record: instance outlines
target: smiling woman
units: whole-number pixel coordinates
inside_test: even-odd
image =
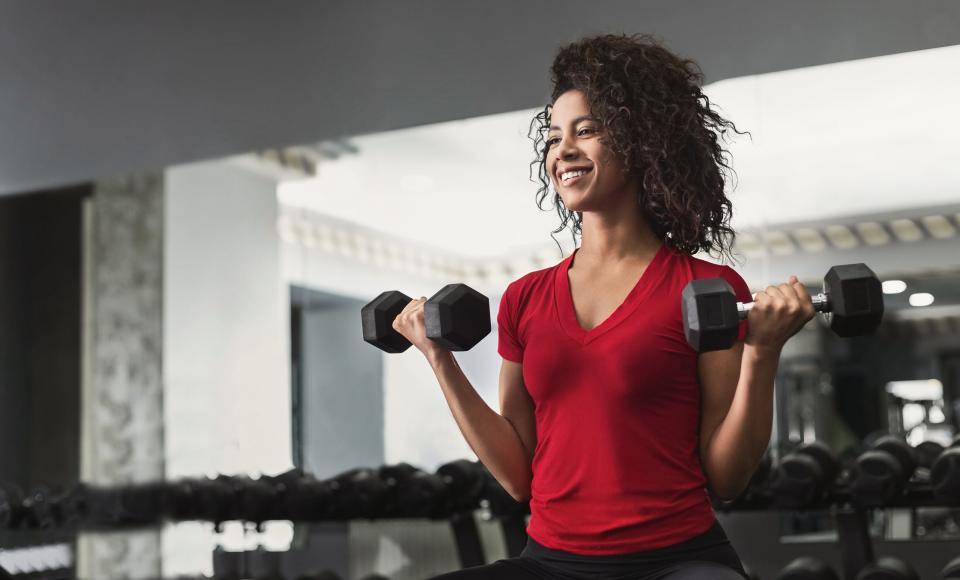
[[[525,274],[506,287],[497,313],[498,352],[502,357],[499,415],[481,402],[450,354],[422,348],[437,376],[458,425],[476,455],[513,498],[530,503],[528,541],[520,556],[440,576],[434,580],[560,578],[741,579],[745,570],[712,509],[706,488],[725,500],[736,496],[749,479],[769,441],[777,348],[811,316],[811,307],[801,309],[803,291],[784,283],[774,296],[758,292],[758,301],[777,301],[777,309],[755,314],[738,328],[737,343],[729,349],[700,355],[685,344],[679,305],[682,286],[692,279],[722,277],[735,289],[738,301],[752,298],[744,280],[731,268],[693,257],[698,251],[729,255],[734,233],[729,224],[732,206],[724,191],[727,153],[719,145],[725,131],[737,129],[714,111],[701,91],[702,76],[694,62],[678,58],[650,37],[606,35],[585,39],[562,48],[554,61],[552,102],[535,117],[531,127],[539,173],[538,206],[553,189],[552,200],[562,220],[559,232],[572,220],[575,250],[559,264]],[[397,329],[416,345],[423,333],[412,310]]]
[[[601,146],[611,154],[610,162],[620,165],[626,175],[640,185],[638,203],[656,236],[683,253],[693,254],[700,250],[716,255],[729,255],[735,235],[730,227],[731,203],[724,193],[729,154],[721,145],[729,130],[744,135],[712,108],[709,98],[701,90],[703,75],[696,62],[678,57],[649,35],[621,36],[607,35],[584,40],[564,47],[555,58],[551,71],[553,87],[551,103],[535,116],[530,126],[536,157],[530,168],[536,167],[539,184],[537,202],[540,209],[551,191],[551,177],[556,179],[561,187],[573,187],[585,179],[556,173],[593,169],[580,163],[549,166],[549,151],[560,144],[564,134],[581,139],[599,153]],[[559,192],[554,192],[551,201],[562,221],[554,234],[569,226],[574,237],[581,233],[582,210],[572,208]],[[561,126],[556,117],[556,108],[571,104],[580,113]],[[568,98],[577,102],[563,103]]]

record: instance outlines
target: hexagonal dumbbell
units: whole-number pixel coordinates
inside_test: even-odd
[[[777,580],[839,580],[839,576],[828,563],[818,558],[807,556],[797,558],[792,561],[785,567],[781,571],[777,576]]]
[[[847,337],[873,333],[881,322],[884,309],[881,281],[864,263],[832,266],[825,277],[823,292],[811,297],[816,311],[829,315],[831,329],[840,336]],[[682,292],[682,313],[685,335],[690,346],[697,352],[729,349],[736,340],[740,320],[746,318],[755,303],[737,303],[734,291],[723,278],[708,278],[690,281]]]
[[[930,483],[936,497],[952,504],[960,503],[960,440],[955,439],[950,447],[943,450],[933,463],[930,472]],[[958,558],[957,577],[960,578],[960,560]]]
[[[447,284],[424,303],[424,321],[426,328],[426,336],[450,351],[468,351],[491,332],[491,326],[488,297],[464,284]],[[361,309],[363,340],[389,353],[400,353],[410,347],[411,343],[393,328],[393,321],[412,299],[396,290],[383,292]]]
[[[838,462],[830,448],[821,442],[811,442],[801,446],[783,457],[777,466],[771,487],[775,501],[779,507],[789,509],[801,509],[822,500],[828,493],[838,470]]]
[[[877,440],[871,449],[861,454],[851,468],[849,487],[852,502],[859,507],[882,507],[903,493],[917,466],[916,451],[900,437],[889,435]]]

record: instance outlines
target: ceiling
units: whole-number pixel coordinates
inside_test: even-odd
[[[32,0],[28,2],[0,2],[0,193],[18,193],[135,172],[156,171],[171,165],[297,143],[304,143],[513,111],[541,105],[548,96],[547,69],[557,47],[571,40],[599,32],[644,32],[656,34],[678,53],[697,59],[711,81],[923,49],[960,44],[960,3],[950,0],[846,0],[767,1],[613,0],[587,4],[572,0],[486,0],[482,2],[367,0],[285,0],[277,2],[144,2]]]

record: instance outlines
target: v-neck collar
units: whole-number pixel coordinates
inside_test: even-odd
[[[662,264],[671,252],[663,242],[658,250],[622,303],[604,320],[589,331],[580,326],[573,303],[568,272],[579,247],[557,266],[555,274],[554,291],[556,310],[559,321],[565,332],[573,339],[583,345],[587,344],[617,325],[629,316],[656,285],[662,275]]]

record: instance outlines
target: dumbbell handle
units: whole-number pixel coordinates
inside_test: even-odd
[[[832,309],[827,295],[823,293],[818,293],[810,298],[816,312],[830,312]],[[754,306],[756,302],[743,303],[737,302],[738,318],[741,320],[745,319]]]

